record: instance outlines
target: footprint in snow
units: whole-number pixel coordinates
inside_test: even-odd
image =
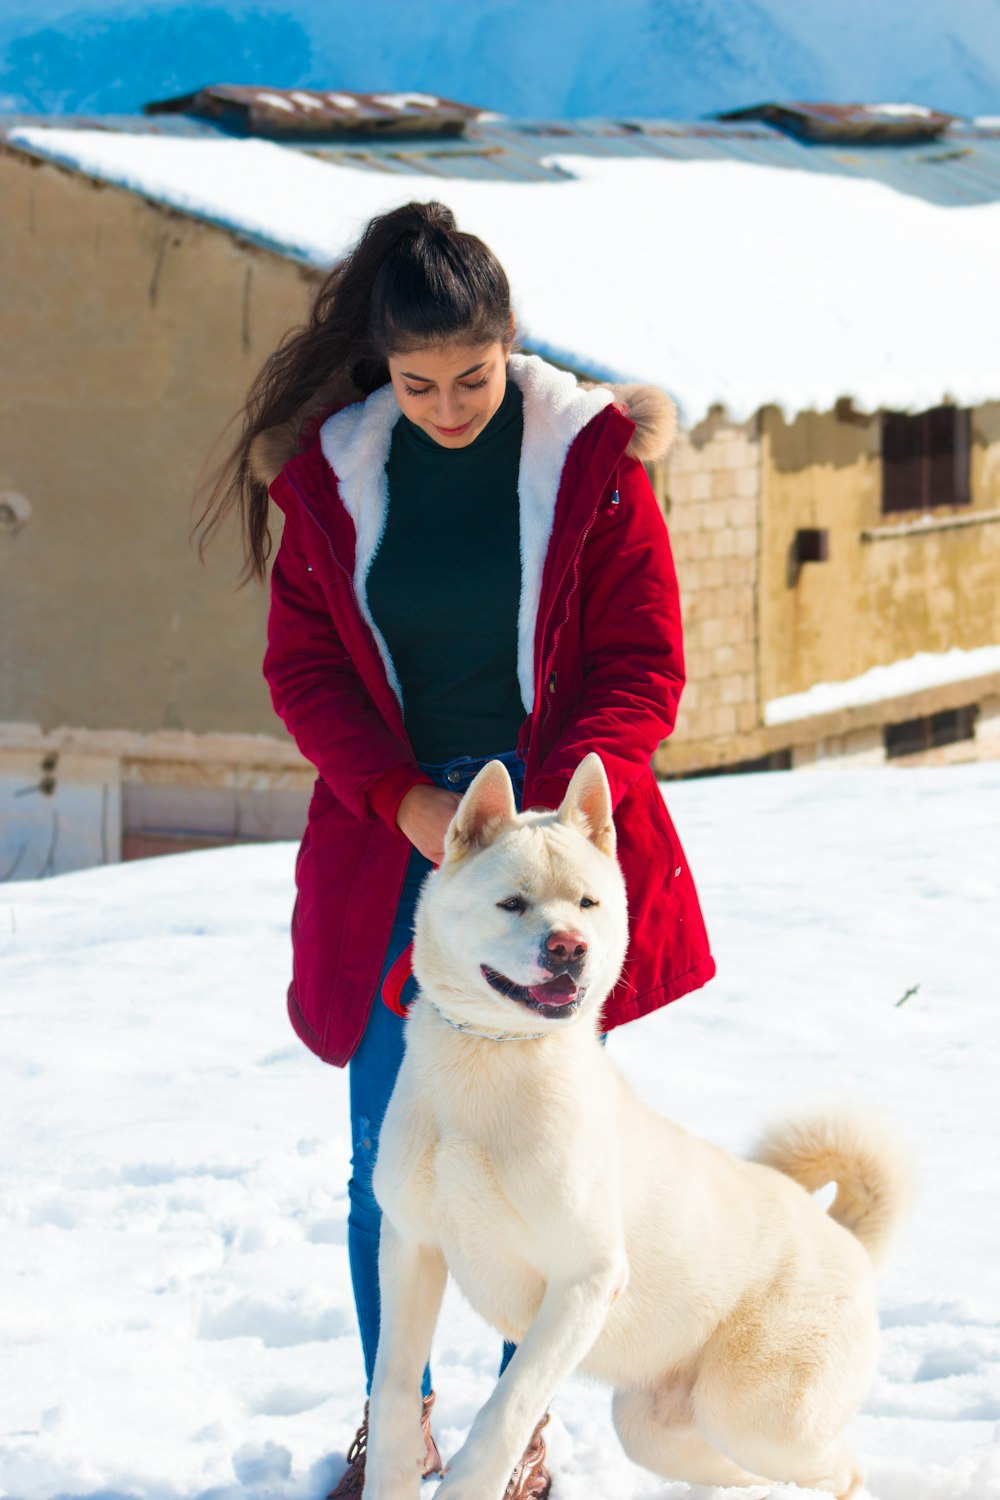
[[[197,1332],[202,1339],[216,1341],[247,1337],[259,1339],[266,1348],[283,1348],[313,1342],[323,1342],[352,1332],[354,1326],[346,1311],[341,1309],[307,1310],[277,1303],[269,1303],[249,1297],[239,1300],[214,1312],[202,1314]]]
[[[257,1399],[248,1403],[248,1409],[252,1414],[262,1416],[292,1416],[316,1409],[329,1399],[330,1393],[324,1390],[278,1385]]]

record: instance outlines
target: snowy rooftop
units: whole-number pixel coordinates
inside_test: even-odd
[[[986,125],[969,126],[967,138],[875,153],[800,145],[759,126],[742,140],[736,126],[679,127],[675,121],[656,146],[623,129],[594,146],[594,132],[554,131],[536,160],[538,179],[447,175],[419,152],[390,171],[374,171],[340,152],[295,150],[268,142],[192,132],[11,126],[5,136],[13,145],[229,228],[282,253],[318,265],[328,265],[354,241],[371,215],[410,199],[442,198],[453,208],[461,225],[492,244],[510,273],[523,334],[529,346],[601,377],[648,378],[674,393],[689,424],[719,402],[740,420],[770,402],[787,411],[826,410],[846,395],[862,408],[922,409],[949,398],[965,405],[1000,398],[1000,303],[994,286],[1000,257],[1000,160]],[[489,153],[480,152],[479,172],[489,172]]]

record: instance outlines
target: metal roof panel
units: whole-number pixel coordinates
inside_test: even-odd
[[[215,122],[252,134],[272,138],[421,133],[461,133],[469,122],[479,120],[485,113],[482,109],[421,92],[356,93],[338,90],[265,88],[260,86],[221,84],[207,86],[191,93],[145,104],[146,116],[179,114]]]
[[[467,124],[464,134],[397,137],[343,135],[333,142],[287,137],[280,148],[306,151],[332,163],[409,178],[416,174],[485,181],[558,182],[573,171],[560,160],[576,156],[683,161],[736,161],[777,169],[868,179],[937,205],[958,207],[1000,201],[1000,121],[954,121],[932,141],[858,146],[804,142],[766,123],[715,120],[705,121],[590,119],[579,121],[528,121],[489,117]],[[19,126],[104,130],[211,139],[234,133],[225,123],[168,113],[149,116],[56,116],[0,115],[0,139]]]

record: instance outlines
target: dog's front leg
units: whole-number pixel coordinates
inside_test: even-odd
[[[381,1321],[370,1403],[368,1449],[365,1472],[365,1500],[411,1500],[419,1494],[425,1446],[420,1423],[420,1385],[446,1284],[447,1270],[443,1255],[435,1247],[403,1238],[385,1214],[382,1221],[379,1260]]]
[[[535,1319],[487,1403],[477,1415],[465,1444],[449,1465],[435,1500],[501,1500],[513,1469],[558,1386],[582,1361],[600,1334],[612,1305],[627,1283],[627,1264],[623,1251],[559,1281],[550,1281]]]

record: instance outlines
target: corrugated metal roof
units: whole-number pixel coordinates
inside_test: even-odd
[[[211,85],[191,93],[145,104],[143,113],[149,116],[180,114],[217,123],[246,133],[272,138],[421,133],[461,134],[470,121],[479,120],[486,113],[483,109],[420,92],[357,93],[333,90],[267,88],[244,85]]]
[[[416,174],[489,181],[554,182],[573,175],[567,159],[577,155],[610,158],[648,158],[681,161],[741,161],[772,168],[868,179],[936,205],[957,207],[1000,201],[1000,119],[983,122],[955,120],[933,140],[915,144],[832,145],[804,142],[764,122],[597,119],[573,121],[534,121],[488,118],[467,125],[462,136],[423,135],[398,138],[351,136],[333,142],[287,141],[283,149],[302,150],[336,164],[407,177]],[[19,126],[106,130],[128,133],[210,138],[233,134],[223,125],[176,114],[148,116],[52,116],[0,115],[0,139]]]
[[[936,139],[956,117],[924,106],[905,103],[898,104],[771,102],[718,114],[721,120],[764,120],[806,141],[841,144],[920,143]]]

